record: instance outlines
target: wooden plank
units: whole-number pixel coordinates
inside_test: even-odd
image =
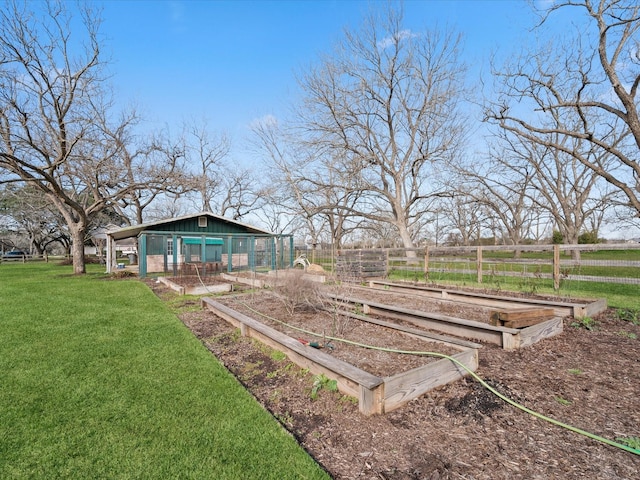
[[[503,332],[501,345],[503,349],[509,351],[521,348],[522,344],[521,341],[521,337],[520,333],[514,334],[506,332]]]
[[[338,315],[348,316],[352,318],[355,318],[361,321],[378,325],[393,329],[400,332],[411,334],[412,336],[422,338],[456,347],[473,348],[482,348],[481,344],[471,342],[458,338],[441,335],[407,327],[393,323],[375,319],[362,315],[360,315],[345,311],[338,311]]]
[[[461,367],[448,359],[441,359],[437,361],[385,379],[385,413],[389,412],[398,408],[415,398],[434,388],[459,379],[469,373]],[[472,371],[478,368],[478,352],[475,348],[452,355]]]
[[[504,326],[510,328],[522,328],[529,327],[533,325],[537,325],[539,323],[545,322],[552,319],[555,315],[551,309],[551,313],[545,313],[537,317],[523,318],[505,321],[503,323]]]
[[[502,325],[511,328],[521,328],[537,324],[549,320],[555,316],[554,310],[551,308],[527,308],[524,309],[495,310],[490,312],[490,323],[493,325]]]
[[[563,320],[560,316],[554,318],[542,323],[525,328],[520,331],[520,347],[526,347],[532,345],[545,338],[547,338],[563,333]]]
[[[584,313],[584,317],[592,317],[606,310],[607,308],[607,298],[601,298],[594,302],[588,303],[585,307]],[[577,318],[583,318],[582,316],[578,316],[574,315],[576,319]]]
[[[553,309],[549,308],[525,308],[527,309],[522,309],[504,310],[499,312],[499,319],[505,322],[509,321],[510,322],[522,320],[532,319],[536,319],[540,317],[546,316],[553,315]]]
[[[385,384],[383,383],[373,389],[369,389],[362,386],[361,385],[358,397],[359,401],[359,411],[366,415],[386,413],[385,412],[384,398]]]
[[[374,307],[370,307],[371,313],[390,317],[405,321],[422,328],[436,330],[447,335],[454,335],[479,341],[487,342],[498,345],[502,345],[502,331],[498,330],[493,331],[468,325],[463,325],[440,319],[436,319],[425,317],[418,317],[410,316],[404,313],[398,313],[388,310],[378,309]],[[514,332],[519,332],[514,329],[508,329]],[[485,325],[478,322],[474,322],[480,325]]]

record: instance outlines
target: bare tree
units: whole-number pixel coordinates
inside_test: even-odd
[[[416,227],[425,211],[425,201],[442,193],[437,180],[438,164],[445,160],[451,160],[458,154],[464,131],[458,104],[462,95],[462,76],[464,71],[459,54],[459,38],[454,35],[435,31],[412,32],[403,28],[403,13],[390,9],[381,21],[371,14],[360,32],[347,32],[334,54],[323,57],[319,65],[305,73],[300,81],[305,97],[300,109],[298,137],[303,145],[326,171],[339,171],[349,175],[351,185],[355,184],[362,192],[350,213],[377,223],[387,223],[393,226],[405,247],[413,247]],[[320,176],[311,179],[320,187],[333,187]],[[344,184],[339,189],[347,191],[350,184]],[[331,181],[339,180],[338,176],[330,176]]]
[[[70,244],[70,239],[63,219],[59,212],[48,203],[39,190],[28,184],[11,183],[6,185],[0,191],[0,210],[6,219],[10,218],[12,222],[6,221],[7,226],[13,225],[13,233],[27,237],[31,247],[31,251],[40,254],[47,252],[51,245],[58,243],[66,250]]]
[[[7,2],[0,15],[0,170],[4,181],[25,181],[41,191],[43,196],[54,205],[65,219],[72,241],[73,267],[76,274],[85,273],[84,242],[92,217],[116,204],[142,185],[129,183],[125,175],[126,156],[121,143],[113,141],[112,132],[125,132],[134,121],[135,114],[112,119],[100,54],[99,30],[100,16],[88,5],[80,6],[82,32],[78,31],[65,2],[52,2],[44,4],[22,4]],[[44,9],[44,17],[38,17],[26,8],[32,5]]]
[[[483,205],[472,197],[459,191],[454,197],[443,200],[443,204],[446,210],[449,223],[452,229],[458,232],[459,243],[466,246],[469,246],[480,241],[483,224],[482,221],[486,217]]]
[[[500,241],[516,246],[521,244],[530,232],[534,210],[528,196],[530,177],[526,176],[519,178],[514,176],[497,162],[480,162],[475,165],[471,165],[463,171],[464,180],[458,184],[464,188],[464,192],[486,208],[491,219],[491,229],[494,235],[500,235]],[[516,257],[520,252],[516,250]]]
[[[640,4],[631,0],[573,0],[555,2],[543,15],[539,29],[551,21],[555,11],[573,8],[586,15],[576,18],[575,35],[569,42],[555,41],[552,48],[547,45],[532,53],[526,54],[518,61],[501,69],[499,76],[504,84],[501,96],[487,111],[488,118],[506,130],[514,133],[524,140],[555,151],[554,155],[566,158],[572,157],[604,179],[624,194],[626,206],[640,216],[640,123],[637,94],[640,83],[640,51],[638,47],[640,22]],[[580,143],[590,145],[577,150],[573,147]]]
[[[333,246],[340,248],[343,238],[357,228],[361,219],[354,214],[354,209],[360,198],[361,190],[356,184],[357,180],[351,173],[340,168],[340,162],[320,162],[308,158],[308,152],[282,130],[275,119],[269,117],[253,124],[254,141],[255,150],[265,157],[265,165],[272,191],[278,191],[278,195],[269,195],[270,201],[278,201],[278,197],[285,201],[279,203],[292,214],[303,220],[313,244],[317,244],[322,233],[327,229]]]
[[[209,130],[207,120],[200,122],[193,121],[185,126],[185,131],[183,140],[184,144],[183,148],[187,164],[191,171],[191,179],[193,187],[199,196],[199,206],[201,211],[214,211],[214,198],[220,194],[224,176],[222,172],[224,165],[224,161],[230,153],[231,145],[229,137],[224,133],[215,133]]]
[[[240,220],[248,215],[258,210],[262,207],[265,194],[265,190],[261,188],[254,170],[248,168],[232,167],[227,167],[224,171],[217,203],[219,203],[217,210],[221,216],[225,216],[234,220]]]
[[[532,204],[548,212],[563,237],[563,242],[567,244],[576,244],[589,218],[611,205],[612,193],[596,187],[603,179],[579,159],[585,159],[592,163],[597,163],[609,170],[611,163],[611,155],[599,149],[594,149],[591,143],[570,135],[553,132],[544,134],[539,133],[534,141],[521,131],[515,131],[506,127],[498,136],[504,147],[501,155],[493,155],[491,159],[492,164],[497,165],[500,177],[510,179],[514,185],[522,185],[523,190],[520,194],[526,195]],[[562,121],[558,116],[551,116],[555,125],[560,125]],[[579,257],[579,250],[573,250],[574,259]]]
[[[192,191],[194,187],[182,161],[184,157],[184,152],[180,145],[172,144],[169,135],[161,132],[143,139],[135,136],[127,130],[122,130],[123,124],[120,129],[113,131],[105,129],[106,138],[121,148],[124,171],[128,184],[137,187],[133,188],[114,205],[125,218],[132,219],[137,225],[145,222],[145,210],[159,199],[168,195],[175,200]]]

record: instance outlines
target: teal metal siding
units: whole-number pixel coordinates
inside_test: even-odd
[[[184,232],[220,235],[223,234],[254,233],[250,229],[231,223],[220,221],[210,217],[207,217],[207,227],[198,227],[198,217],[177,221],[155,226],[153,227],[153,231]]]

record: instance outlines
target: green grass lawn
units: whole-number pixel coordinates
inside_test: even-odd
[[[304,479],[330,478],[271,416],[246,391],[143,283],[133,280],[106,280],[97,266],[88,266],[89,273],[81,277],[72,276],[72,268],[40,263],[5,263],[0,268],[0,478],[73,478]]]

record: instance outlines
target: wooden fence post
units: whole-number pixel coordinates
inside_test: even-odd
[[[389,248],[385,250],[386,260],[386,274],[388,278],[390,271],[389,250]]]
[[[478,246],[477,249],[477,282],[482,285],[483,277],[483,267],[482,250],[482,246]]]
[[[429,277],[429,249],[428,245],[425,249],[424,258],[424,271],[425,281],[427,281]]]
[[[554,290],[558,290],[560,287],[560,244],[554,244],[553,249],[553,272]]]

